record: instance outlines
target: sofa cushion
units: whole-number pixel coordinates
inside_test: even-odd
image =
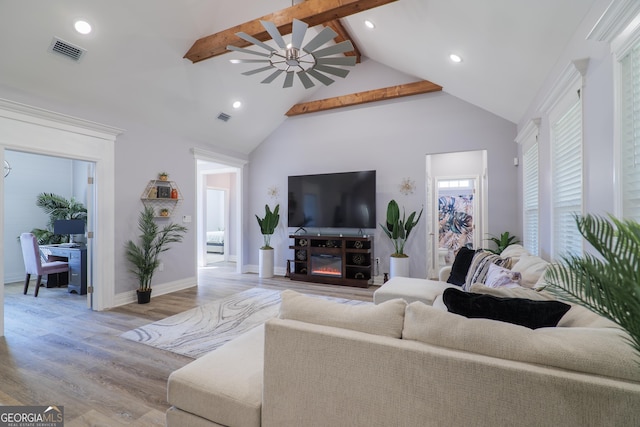
[[[167,388],[167,402],[183,411],[224,426],[260,426],[261,418],[264,353],[264,324],[243,334],[231,341],[175,371],[169,376]]]
[[[522,255],[516,263],[511,268],[513,271],[521,273],[521,278],[520,282],[521,286],[532,288],[537,286],[536,285],[542,276],[543,277],[546,270],[549,264],[548,262],[539,257],[530,255]]]
[[[474,256],[475,250],[463,247],[458,250],[453,263],[451,267],[451,271],[449,276],[447,282],[455,285],[462,286],[465,284],[465,279]]]
[[[449,311],[470,318],[486,318],[520,325],[533,329],[556,326],[563,315],[572,307],[560,301],[543,301],[520,298],[503,298],[490,295],[469,293],[454,289],[446,289],[443,294],[443,300]]]
[[[639,357],[628,343],[628,335],[622,330],[615,328],[548,328],[530,329],[517,325],[485,319],[471,319],[416,302],[407,306],[403,339],[415,340],[437,346],[500,358],[560,368],[597,375],[636,381],[640,381]]]
[[[406,303],[403,299],[396,299],[385,301],[377,305],[370,304],[364,305],[350,305],[315,297],[307,296],[291,290],[281,291],[282,300],[279,318],[295,320],[321,325],[330,326],[396,338],[400,338],[402,333]]]
[[[484,283],[490,264],[495,264],[502,267],[509,268],[511,264],[511,258],[503,258],[490,252],[480,250],[475,253],[467,274],[463,288],[464,290],[468,291],[473,283],[478,283],[476,282]]]
[[[408,303],[416,301],[420,301],[430,305],[438,295],[441,295],[444,290],[450,287],[455,287],[455,285],[445,283],[444,281],[402,277],[394,277],[385,283],[375,291],[373,296],[375,305],[393,299],[403,299]]]

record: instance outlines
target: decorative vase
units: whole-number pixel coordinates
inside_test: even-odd
[[[409,257],[396,257],[390,256],[390,276],[391,278],[399,276],[400,277],[409,277]]]
[[[259,278],[270,278],[274,276],[274,249],[264,249],[260,248],[259,251]]]
[[[137,294],[138,304],[145,304],[150,302],[151,295],[152,289],[147,289],[149,290],[136,290]]]

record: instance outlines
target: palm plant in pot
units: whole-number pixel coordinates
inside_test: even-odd
[[[141,233],[139,236],[139,244],[129,240],[126,245],[126,257],[131,265],[130,271],[138,278],[138,285],[137,294],[139,303],[147,303],[150,301],[151,289],[151,284],[153,276],[160,263],[159,258],[160,254],[168,250],[171,243],[178,243],[182,241],[184,233],[187,231],[187,228],[178,224],[170,223],[161,228],[156,223],[154,219],[155,213],[153,207],[146,207],[140,214],[138,221],[138,227]]]
[[[388,203],[386,221],[387,226],[380,224],[383,230],[393,243],[395,252],[391,254],[390,263],[390,277],[401,276],[409,277],[409,264],[408,256],[404,251],[404,247],[411,232],[418,223],[423,212],[423,207],[416,218],[416,211],[413,212],[406,218],[404,207],[401,218],[399,206],[395,200],[392,200]]]
[[[259,252],[259,277],[264,278],[273,277],[274,273],[274,256],[273,249],[270,245],[270,240],[279,222],[279,205],[276,205],[273,212],[268,205],[265,205],[265,214],[264,218],[260,218],[257,214],[256,218],[263,236],[264,243]]]

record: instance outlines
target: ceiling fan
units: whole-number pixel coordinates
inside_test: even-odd
[[[351,51],[355,48],[351,42],[347,40],[328,47],[321,47],[339,35],[331,27],[326,27],[316,35],[313,39],[303,46],[302,45],[308,26],[304,21],[293,19],[291,42],[287,44],[273,22],[260,20],[262,25],[280,49],[275,48],[244,32],[235,33],[238,37],[265,50],[265,52],[241,48],[231,45],[226,46],[228,50],[260,56],[264,59],[232,59],[231,63],[261,63],[269,65],[241,73],[248,76],[270,70],[274,71],[261,82],[267,84],[272,82],[283,73],[286,73],[283,88],[293,87],[295,73],[304,87],[308,89],[316,85],[311,77],[328,86],[335,81],[326,74],[345,78],[350,71],[336,66],[356,66],[356,56],[331,56]]]

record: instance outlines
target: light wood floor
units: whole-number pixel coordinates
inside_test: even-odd
[[[5,285],[5,337],[0,337],[0,405],[64,405],[65,426],[165,426],[164,414],[168,406],[166,399],[166,381],[171,372],[189,363],[192,359],[120,338],[123,332],[235,293],[254,287],[282,290],[293,289],[304,293],[372,301],[373,286],[367,289],[297,282],[281,277],[261,279],[255,274],[235,274],[232,268],[221,266],[201,269],[199,273],[199,286],[171,294],[153,298],[149,305],[131,304],[102,312],[93,312],[86,309],[86,300],[61,288],[41,288],[37,299],[33,297],[33,280],[28,295],[22,295],[22,283]]]

